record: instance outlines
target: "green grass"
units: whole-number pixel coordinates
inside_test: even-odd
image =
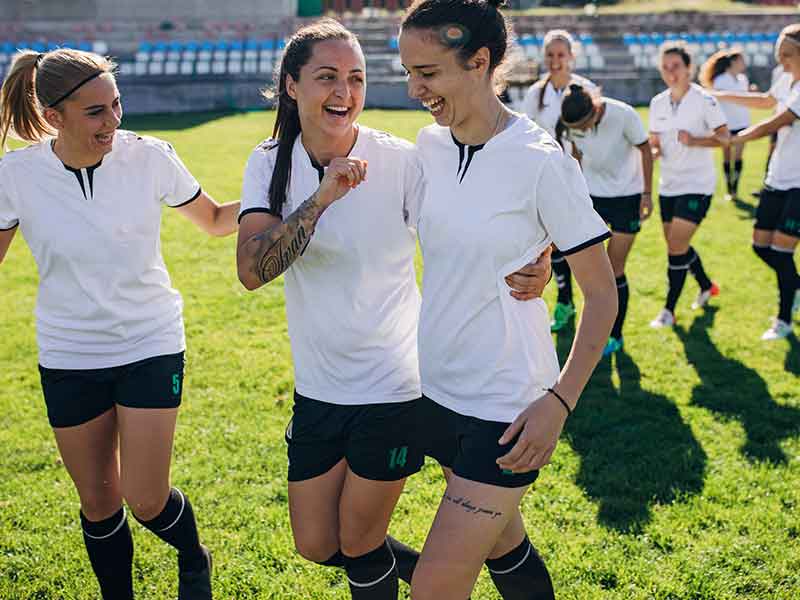
[[[796,338],[766,345],[758,339],[777,307],[774,277],[752,254],[749,244],[753,208],[749,193],[760,185],[764,168],[766,143],[747,146],[742,205],[724,204],[719,193],[694,244],[723,293],[707,313],[691,313],[689,306],[697,288],[690,278],[677,312],[679,326],[673,331],[652,331],[646,325],[664,302],[666,255],[657,217],[646,223],[633,252],[627,272],[632,290],[625,354],[598,367],[553,459],[521,506],[532,538],[548,562],[560,599],[583,600],[791,600],[800,596],[800,347]],[[288,521],[283,433],[291,408],[292,373],[280,281],[252,294],[243,290],[235,276],[234,239],[209,239],[173,211],[166,210],[162,248],[174,282],[185,298],[189,366],[174,456],[174,482],[192,495],[204,540],[215,552],[217,599],[348,599],[344,575],[306,562],[295,555]],[[37,376],[33,312],[37,276],[28,248],[17,238],[0,270],[3,305],[0,333],[0,599],[98,598],[79,530],[77,496],[59,458],[47,422]],[[169,139],[207,190],[220,201],[238,197],[244,163],[251,148],[271,130],[272,113],[128,119],[125,126]],[[437,466],[430,463],[406,485],[391,528],[396,537],[421,548],[443,486]],[[134,523],[136,597],[161,600],[175,596],[174,553]],[[412,139],[429,118],[420,112],[369,111],[362,121]],[[499,597],[484,573],[472,598],[481,600]],[[564,335],[557,340],[562,356],[570,341]]]

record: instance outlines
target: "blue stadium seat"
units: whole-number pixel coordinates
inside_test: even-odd
[[[80,41],[78,44],[78,49],[82,51],[89,52],[91,52],[93,48],[92,49],[92,45],[90,42],[83,40],[85,41]]]

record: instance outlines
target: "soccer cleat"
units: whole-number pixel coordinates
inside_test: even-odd
[[[614,353],[618,352],[622,349],[623,345],[623,337],[618,338],[610,337],[609,338],[606,345],[604,348],[602,356],[607,357]]]
[[[663,308],[655,319],[650,323],[650,327],[658,329],[668,327],[672,327],[675,323],[675,318],[673,313],[667,309]]]
[[[728,193],[723,196],[725,202],[731,202],[734,198],[734,196],[729,193]]]
[[[772,326],[760,338],[765,341],[769,341],[781,339],[788,337],[792,332],[792,328],[790,324],[785,322],[780,319],[774,318]]]
[[[550,325],[552,333],[560,330],[568,324],[570,320],[574,318],[576,311],[574,305],[570,304],[557,303],[553,313],[553,317]]]
[[[211,552],[206,547],[201,545],[201,548],[206,561],[206,567],[198,571],[183,571],[179,572],[179,581],[178,600],[212,600],[211,582],[212,562]]]
[[[720,292],[720,288],[717,284],[712,282],[711,287],[707,290],[699,292],[695,300],[691,306],[692,310],[697,310],[706,306],[711,298],[718,296]]]

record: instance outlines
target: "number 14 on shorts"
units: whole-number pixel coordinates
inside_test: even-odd
[[[408,450],[407,446],[392,448],[389,452],[389,468],[394,469],[398,467],[405,467],[407,460]]]

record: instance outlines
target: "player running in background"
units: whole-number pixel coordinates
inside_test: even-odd
[[[173,289],[160,250],[161,207],[171,206],[212,236],[234,233],[239,202],[218,206],[200,187],[168,143],[118,129],[123,115],[112,61],[92,53],[61,49],[43,54],[25,52],[18,54],[2,87],[0,134],[3,146],[10,132],[31,145],[5,155],[0,163],[0,261],[18,229],[25,237],[38,267],[40,278],[36,312],[41,382],[48,415],[63,462],[80,496],[80,518],[86,550],[105,600],[133,599],[132,572],[133,545],[123,499],[139,522],[178,551],[180,600],[211,599],[211,556],[200,543],[189,497],[170,484],[170,466],[175,425],[183,390],[185,340],[181,296]]]
[[[754,101],[768,105],[777,104],[777,115],[741,132],[730,141],[739,144],[777,133],[777,141],[769,163],[764,187],[760,194],[753,235],[753,250],[776,273],[779,296],[779,311],[771,327],[761,336],[765,341],[786,338],[792,331],[792,314],[800,310],[800,281],[794,260],[794,253],[800,237],[800,120],[800,24],[794,24],[783,29],[776,45],[776,56],[785,71],[768,94],[725,95],[726,99],[752,106]]]
[[[358,124],[366,94],[365,58],[356,37],[338,22],[328,19],[298,30],[286,44],[278,79],[278,111],[274,138],[261,143],[251,154],[245,174],[237,260],[241,282],[249,289],[256,289],[285,273],[284,290],[295,377],[293,416],[287,429],[290,520],[297,550],[305,558],[325,566],[345,567],[352,597],[357,600],[394,600],[398,593],[398,577],[410,583],[418,553],[387,535],[390,519],[407,477],[420,469],[425,456],[420,437],[420,385],[417,340],[420,298],[415,276],[416,222],[425,182],[413,144]],[[517,285],[538,286],[537,297],[546,279],[519,275]]]
[[[596,85],[589,80],[573,72],[575,57],[574,51],[575,43],[570,33],[561,29],[547,32],[543,44],[545,56],[544,61],[548,73],[530,87],[522,104],[522,111],[531,119],[546,130],[551,136],[555,136],[557,124],[561,115],[561,105],[564,96],[570,84],[578,84],[589,90],[595,89]],[[551,331],[559,331],[575,317],[571,272],[567,261],[561,252],[554,250],[552,256],[552,264],[558,288],[558,296],[551,323]]]
[[[660,73],[668,88],[653,98],[650,104],[649,123],[651,144],[656,158],[661,160],[659,196],[660,211],[668,252],[668,292],[664,307],[650,325],[655,328],[669,327],[675,324],[675,308],[690,270],[701,288],[691,308],[698,309],[706,305],[711,297],[719,294],[719,289],[706,274],[700,256],[691,245],[691,240],[707,214],[716,185],[717,176],[712,148],[729,144],[730,136],[725,116],[718,102],[698,85],[692,83],[692,59],[686,45],[681,42],[666,42],[660,50]]]
[[[524,116],[509,112],[496,96],[495,77],[503,68],[510,35],[498,0],[416,0],[403,18],[399,44],[403,65],[409,73],[409,93],[429,110],[436,123],[419,132],[418,147],[427,185],[418,225],[425,266],[419,340],[424,417],[419,421],[431,455],[444,467],[448,483],[412,581],[413,600],[462,600],[469,595],[484,563],[504,600],[551,600],[555,595],[546,566],[529,541],[519,509],[520,501],[556,448],[561,431],[599,359],[617,310],[613,273],[602,242],[611,235],[594,210],[576,160],[566,156],[550,135]],[[584,311],[569,359],[560,375],[544,302],[515,303],[504,278],[554,242],[565,251],[585,298]]]
[[[700,71],[699,80],[704,88],[724,91],[745,92],[750,91],[750,83],[745,73],[746,65],[743,52],[738,49],[724,49],[715,53],[705,62]],[[742,155],[743,151],[742,145],[723,147],[723,165],[726,178],[727,193],[725,198],[729,201],[738,198],[738,187],[743,167]],[[731,135],[735,135],[750,125],[750,114],[747,108],[737,104],[722,101],[721,106],[726,116]]]
[[[618,299],[618,314],[603,353],[604,357],[623,348],[623,330],[629,299],[629,285],[625,272],[626,261],[642,222],[651,216],[653,206],[651,196],[653,161],[648,135],[637,112],[630,106],[622,102],[593,94],[578,84],[571,84],[563,100],[560,119],[556,132],[559,143],[565,136],[571,143],[573,155],[579,160],[595,210],[611,226],[612,234],[607,249],[616,280]]]

